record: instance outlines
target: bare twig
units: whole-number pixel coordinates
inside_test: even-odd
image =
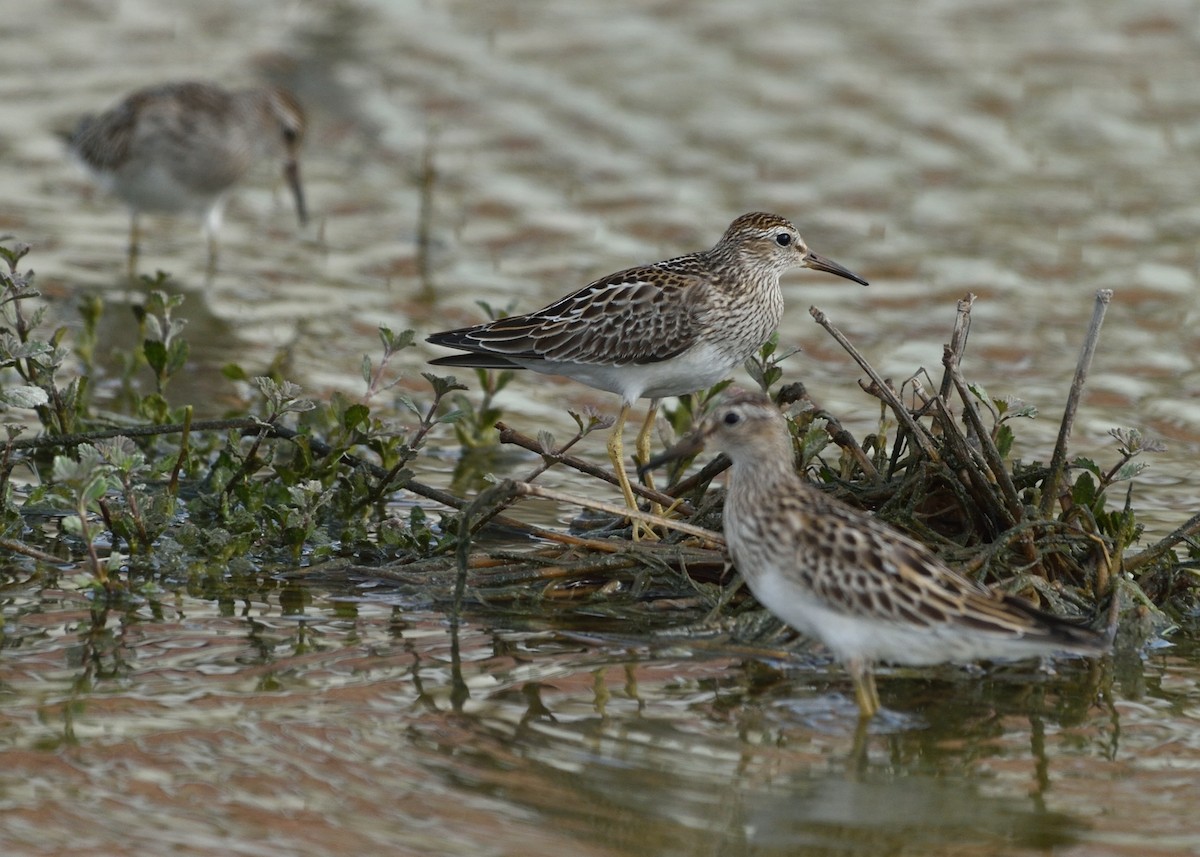
[[[192,417],[193,413],[193,406],[189,405],[184,408],[184,421],[181,435],[179,453],[173,466],[168,482],[168,493],[175,497],[178,493],[179,475],[186,461],[189,445],[190,435],[193,423]]]
[[[1078,361],[1074,378],[1070,390],[1048,474],[1042,484],[1042,494],[1038,511],[1048,518],[1059,495],[1059,486],[1066,468],[1067,447],[1076,412],[1096,348],[1102,323],[1113,294],[1112,290],[1103,289],[1096,292],[1093,314]]]
[[[983,526],[1001,524],[1005,529],[1016,523],[992,482],[987,477],[988,466],[979,450],[973,447],[949,412],[940,396],[928,397],[919,382],[913,378],[914,394],[928,406],[932,406],[934,417],[942,427],[942,448],[948,452],[947,457],[960,463],[958,468],[942,467],[942,475],[957,496],[964,510]]]
[[[158,425],[126,426],[80,433],[13,440],[10,447],[15,450],[72,447],[99,440],[122,436],[131,437],[146,437],[169,434],[178,434],[190,431],[218,431],[234,429],[246,431],[259,431],[265,425],[264,421],[251,417]]]
[[[616,504],[584,498],[526,483],[513,483],[514,488],[519,494],[552,500],[558,502],[568,503],[672,529],[704,539],[715,546],[723,547],[725,543],[722,535],[710,530],[637,510],[632,510]]]
[[[607,470],[576,457],[545,450],[537,440],[517,431],[501,421],[496,423],[501,443],[507,443],[516,445],[615,486],[619,484],[615,476]],[[679,502],[675,497],[634,482],[631,486],[635,494],[645,499],[666,506]],[[683,513],[689,515],[694,513],[694,508],[685,503],[680,503],[676,508]]]
[[[556,464],[561,462],[563,456],[581,440],[586,436],[584,430],[580,429],[569,439],[556,449],[540,449],[541,461],[525,478],[518,481],[531,482]],[[497,423],[497,429],[501,423]]]
[[[1125,560],[1124,565],[1125,571],[1134,572],[1160,558],[1181,541],[1200,535],[1200,512],[1189,519],[1165,537],[1136,555]]]
[[[814,306],[809,310],[814,319],[843,347],[869,376],[875,388],[874,393],[890,407],[900,421],[911,434],[925,455],[932,461],[936,462],[941,460],[927,430],[914,420],[911,414],[883,379],[839,330],[835,327],[822,310]]]
[[[1008,471],[988,429],[982,423],[975,400],[964,379],[951,349],[948,345],[944,352],[943,360],[946,372],[964,405],[964,414],[976,436],[984,459],[999,487],[1004,501],[1001,508],[1008,513],[1006,525],[1011,526],[1023,518],[1023,508]]]
[[[731,462],[724,454],[720,454],[703,467],[700,471],[672,486],[671,489],[677,496],[685,494],[700,485],[705,485],[729,467]]]
[[[815,415],[826,422],[825,430],[834,444],[850,453],[865,476],[872,481],[879,481],[879,473],[865,452],[850,432],[844,428],[836,417],[826,410],[818,408]]]
[[[961,361],[965,351],[970,328],[970,314],[977,296],[971,292],[958,301],[956,319],[950,343],[948,347],[956,365],[961,365]],[[943,376],[939,394],[943,401],[947,400],[950,388],[953,382],[949,370]]]
[[[0,549],[14,553],[24,555],[34,559],[49,563],[60,564],[66,562],[64,558],[47,553],[17,540],[9,539],[0,539]]]
[[[724,542],[720,535],[701,528],[600,501],[591,501],[525,483],[506,480],[481,493],[470,503],[455,502],[463,511],[455,552],[457,571],[453,601],[456,615],[460,610],[464,599],[468,571],[473,567],[471,535],[490,522],[511,521],[496,513],[514,496],[534,496],[596,509],[637,520],[647,521],[704,538],[717,547],[724,548]],[[620,540],[585,539],[512,522],[517,526],[539,537],[565,544],[606,553],[615,553],[628,549],[628,543]]]
[[[849,452],[865,475],[873,481],[878,481],[878,473],[870,459],[854,437],[843,427],[837,417],[820,406],[812,397],[803,383],[794,382],[781,389],[776,401],[781,407],[795,403],[802,403],[805,408],[811,410],[814,417],[826,420],[825,432],[835,444]]]

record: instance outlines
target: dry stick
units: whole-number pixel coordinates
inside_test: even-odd
[[[729,467],[732,463],[724,454],[720,454],[706,465],[700,471],[672,486],[671,490],[677,495],[684,495],[699,485],[706,484]]]
[[[974,432],[987,465],[1000,487],[1006,509],[1011,519],[1007,525],[1012,526],[1023,518],[1023,508],[1010,475],[992,439],[991,434],[984,426],[979,416],[977,406],[949,347],[944,350],[943,360],[947,373],[964,405],[964,413]]]
[[[584,431],[580,430],[568,441],[556,449],[543,449],[540,456],[542,460],[525,478],[518,481],[532,482],[539,476],[551,468],[554,464],[559,462],[563,456],[581,440],[586,436]],[[498,428],[500,424],[493,426]]]
[[[603,552],[614,553],[624,548],[624,543],[609,540],[585,538],[543,529],[516,521],[499,513],[516,497],[524,495],[513,486],[520,484],[512,480],[505,480],[484,491],[468,504],[456,498],[456,507],[462,510],[467,539],[492,521],[522,531],[534,537],[567,545]],[[487,509],[482,514],[476,515],[479,508]]]
[[[957,423],[953,419],[940,396],[929,398],[920,383],[914,378],[912,382],[915,395],[922,401],[924,407],[935,406],[934,416],[943,428],[942,436],[943,444],[962,464],[961,470],[965,475],[965,480],[960,472],[946,468],[944,475],[947,480],[953,479],[961,485],[965,496],[970,498],[981,511],[981,519],[986,520],[996,517],[1002,518],[1006,529],[1016,523],[1005,504],[985,474],[990,469],[980,452],[969,443]]]
[[[828,411],[818,408],[816,412],[816,416],[826,421],[826,432],[830,438],[836,445],[849,452],[866,477],[873,481],[879,481],[879,473],[865,452],[854,437],[843,427],[838,419]]]
[[[1158,542],[1142,551],[1136,555],[1124,561],[1124,569],[1129,572],[1133,572],[1166,554],[1173,546],[1180,542],[1200,534],[1200,513],[1198,513]]]
[[[66,564],[68,561],[61,557],[50,554],[16,540],[8,539],[0,539],[0,549],[14,553],[21,554],[40,561],[57,564]]]
[[[800,390],[788,402],[799,402],[812,411],[814,418],[824,419],[826,423],[825,431],[833,443],[850,453],[865,475],[873,481],[878,481],[878,472],[871,461],[857,441],[841,424],[837,417],[820,406],[812,397],[804,385],[797,382],[784,389],[796,389]]]
[[[724,547],[725,541],[721,535],[713,531],[682,522],[668,519],[638,510],[632,510],[619,505],[580,497],[526,483],[514,482],[513,487],[518,494],[539,497],[559,502],[568,503],[669,528],[704,539],[719,547]]]
[[[586,547],[590,550],[614,553],[622,549],[622,544],[602,539],[588,539],[530,525],[500,514],[515,498],[523,496],[515,488],[515,480],[507,479],[482,492],[467,504],[454,496],[454,508],[462,510],[462,521],[458,527],[460,535],[465,534],[468,540],[490,523],[495,522],[502,526],[512,528],[536,538],[574,547]],[[419,485],[420,489],[439,492],[426,485]],[[425,493],[412,490],[425,498]],[[481,508],[486,510],[481,515],[477,512]]]
[[[471,546],[472,542],[471,535],[490,521],[499,521],[504,518],[497,512],[514,496],[537,496],[586,505],[584,501],[556,492],[545,491],[538,486],[508,480],[491,487],[478,495],[469,503],[461,503],[462,516],[459,536],[456,541],[455,558],[457,569],[453,598],[453,608],[456,619],[460,614],[465,596],[468,575],[472,564]],[[623,543],[563,536],[562,534],[545,532],[544,538],[613,553],[623,549]],[[632,517],[647,517],[658,522],[671,524],[636,510],[627,510],[613,506],[608,511],[616,510],[616,514]],[[488,508],[482,515],[477,516],[478,511]],[[539,529],[528,527],[531,532]]]
[[[513,429],[502,421],[496,423],[501,443],[510,443],[531,451],[577,470],[589,476],[600,479],[614,485],[619,484],[615,476],[606,470],[576,457],[547,451],[538,441]],[[645,499],[667,506],[677,502],[676,498],[636,483],[631,485],[635,493]],[[689,515],[695,512],[689,504],[681,504],[676,508]]]
[[[826,314],[813,305],[809,311],[815,320],[843,347],[870,377],[876,389],[876,393],[893,411],[908,430],[923,452],[930,460],[936,462],[940,460],[931,438],[923,427],[916,422],[908,410],[879,375],[846,338],[829,320]]]
[[[186,461],[192,425],[193,406],[187,405],[184,411],[184,419],[179,448],[179,454],[172,469],[168,482],[168,493],[177,497],[178,491],[179,475]]]
[[[948,347],[956,365],[960,365],[965,350],[970,328],[970,314],[977,295],[969,293],[958,301],[956,319],[950,343]],[[943,376],[939,394],[943,402],[947,401],[950,388],[953,382],[949,370]]]
[[[1113,294],[1112,290],[1103,289],[1096,292],[1093,314],[1078,361],[1074,378],[1070,390],[1048,474],[1043,482],[1039,513],[1048,518],[1059,493],[1059,484],[1065,471],[1068,442],[1084,384],[1095,352],[1102,323]]]
[[[11,448],[15,450],[69,447],[120,436],[131,437],[147,437],[165,434],[178,434],[187,431],[214,431],[235,429],[244,430],[259,430],[268,424],[254,417],[201,421],[197,422],[145,426],[131,426],[71,434],[42,436],[23,440],[18,439],[11,442]]]

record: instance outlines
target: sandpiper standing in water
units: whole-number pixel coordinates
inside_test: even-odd
[[[728,456],[732,463],[723,515],[723,527],[731,558],[759,602],[793,628],[820,641],[845,665],[853,681],[861,718],[870,719],[880,707],[871,666],[879,661],[916,666],[1000,658],[1026,658],[1059,653],[1098,657],[1109,649],[1110,638],[1040,610],[1023,599],[993,591],[953,571],[923,545],[806,483],[793,469],[793,446],[784,418],[776,406],[761,394],[741,393],[727,398],[691,436],[651,462],[651,466],[698,452],[706,443]]]
[[[84,117],[69,142],[72,151],[102,187],[119,197],[132,211],[129,254],[131,271],[136,266],[139,238],[138,217],[142,212],[163,213],[196,212],[204,214],[210,266],[216,262],[216,238],[228,193],[260,158],[281,157],[301,225],[306,224],[307,216],[297,157],[305,129],[305,113],[294,97],[279,88],[265,87],[230,91],[209,83],[181,81],[138,90],[101,115]]]
[[[867,286],[867,281],[840,265],[809,250],[795,227],[784,217],[766,213],[749,213],[735,219],[714,248],[608,275],[535,312],[432,335],[427,341],[469,352],[434,359],[431,364],[483,368],[522,368],[566,377],[621,396],[623,403],[607,446],[627,507],[637,507],[623,461],[622,433],[630,408],[640,398],[652,399],[637,440],[637,462],[642,465],[649,459],[650,435],[659,399],[701,391],[728,377],[763,345],[779,324],[785,308],[778,278],[792,267],[805,267],[834,274]]]

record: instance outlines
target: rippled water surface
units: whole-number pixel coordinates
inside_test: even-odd
[[[195,367],[174,394],[223,406],[218,366],[235,359],[254,373],[286,350],[290,376],[314,395],[360,391],[360,358],[377,352],[377,324],[426,332],[483,317],[476,300],[527,310],[609,271],[710,245],[737,213],[763,208],[792,217],[815,249],[871,279],[870,289],[808,271],[789,274],[783,340],[805,348],[786,365],[854,431],[871,428],[879,408],[857,389],[858,368],[808,317],[808,305],[821,306],[883,373],[899,380],[939,364],[959,296],[978,293],[966,374],[994,395],[1018,395],[1043,413],[1017,430],[1021,455],[1047,457],[1097,289],[1115,290],[1074,434],[1075,451],[1114,461],[1109,427],[1137,426],[1170,446],[1138,481],[1133,500],[1156,538],[1200,508],[1200,346],[1196,235],[1200,229],[1200,6],[1185,0],[1135,3],[928,0],[905,4],[746,2],[207,2],[68,0],[34,5],[0,0],[0,80],[6,120],[0,128],[0,230],[35,246],[30,261],[55,316],[75,325],[74,297],[99,292],[109,305],[105,336],[124,336],[126,214],[73,169],[56,134],[138,86],[168,79],[275,80],[296,89],[313,116],[303,165],[314,222],[301,231],[269,170],[237,194],[227,214],[219,272],[209,279],[197,222],[150,219],[141,269],[170,271],[185,300]],[[1200,852],[1197,652],[1188,641],[1096,668],[1068,663],[1054,671],[905,673],[882,681],[883,702],[894,712],[856,746],[848,682],[818,659],[778,664],[688,645],[624,646],[477,614],[453,636],[443,611],[350,586],[283,584],[246,604],[172,595],[165,607],[97,617],[68,578],[53,592],[16,579],[3,588],[0,665],[0,852],[8,854],[1019,854],[1138,855]],[[613,409],[612,398],[566,382],[520,379],[503,400],[514,425],[570,433],[562,402]],[[431,246],[420,252],[422,196]],[[432,349],[408,356],[413,378]]]

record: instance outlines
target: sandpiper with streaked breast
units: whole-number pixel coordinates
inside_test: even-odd
[[[749,213],[735,219],[714,248],[610,274],[537,311],[429,336],[428,342],[467,351],[429,361],[435,365],[487,368],[522,368],[566,377],[621,396],[622,406],[607,446],[627,507],[637,506],[623,462],[622,431],[631,407],[640,398],[652,399],[637,441],[638,464],[649,459],[650,433],[659,399],[703,390],[726,378],[760,348],[776,329],[785,311],[779,276],[795,266],[831,273],[867,286],[867,281],[837,263],[810,251],[793,224],[777,214]]]
[[[723,513],[723,527],[730,556],[758,601],[790,626],[822,642],[850,672],[862,719],[869,719],[881,708],[871,668],[878,661],[912,666],[1046,656],[1059,653],[1096,657],[1110,649],[1111,637],[1042,611],[1023,599],[991,590],[955,572],[925,547],[877,519],[819,491],[795,473],[792,441],[782,413],[765,395],[740,392],[724,400],[693,434],[649,463],[649,467],[697,452],[707,444],[728,456],[732,464]]]

